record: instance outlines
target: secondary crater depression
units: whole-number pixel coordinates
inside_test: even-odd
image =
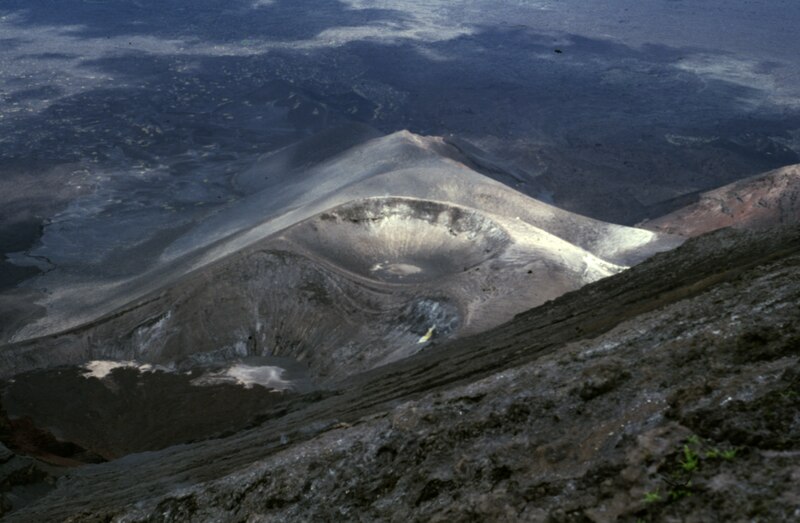
[[[291,230],[290,240],[340,267],[365,277],[391,283],[411,283],[432,281],[470,269],[501,253],[510,241],[508,234],[496,223],[481,213],[453,205],[433,201],[405,198],[372,198],[349,203],[324,213]]]

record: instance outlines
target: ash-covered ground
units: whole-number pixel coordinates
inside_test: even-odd
[[[0,514],[17,521],[469,521],[789,521],[800,518],[798,452],[798,199],[800,148],[800,6],[791,0],[615,0],[591,6],[579,1],[234,0],[230,1],[70,0],[49,3],[6,0],[0,9]],[[724,231],[692,238],[723,226],[759,232]]]

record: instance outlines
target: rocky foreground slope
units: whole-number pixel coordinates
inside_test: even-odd
[[[5,477],[6,500],[32,501],[6,516],[11,521],[604,521],[788,521],[800,516],[800,231],[794,228],[755,234],[725,231],[694,239],[674,251],[658,255],[633,269],[590,285],[516,317],[513,321],[480,335],[432,348],[409,358],[339,382],[327,390],[277,408],[247,429],[220,437],[78,468],[54,481],[45,468],[6,453],[6,469],[16,462],[22,471]]]

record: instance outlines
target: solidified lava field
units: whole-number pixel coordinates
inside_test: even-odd
[[[284,521],[778,522],[800,520],[800,380],[800,61],[800,4],[792,0],[497,1],[294,0],[62,0],[53,3],[6,0],[0,4],[0,515],[4,520],[89,522]]]

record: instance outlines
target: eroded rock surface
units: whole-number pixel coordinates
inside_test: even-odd
[[[731,227],[741,229],[766,229],[782,225],[795,225],[800,222],[800,165],[790,165],[767,173],[747,178],[697,196],[696,202],[659,218],[641,223],[643,227],[654,231],[687,236],[695,236],[725,227]]]

